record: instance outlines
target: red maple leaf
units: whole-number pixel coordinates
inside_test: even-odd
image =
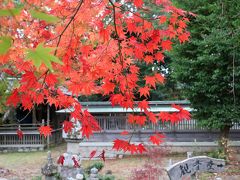
[[[129,142],[124,140],[116,139],[113,141],[114,144],[112,149],[114,149],[118,151],[122,150],[125,151],[126,151],[129,144]]]
[[[147,151],[143,144],[141,142],[137,147],[138,152],[141,154],[144,152],[148,152]]]
[[[146,85],[150,85],[149,86],[154,88],[155,90],[156,88],[156,78],[153,76],[147,76],[145,77]]]
[[[47,75],[45,80],[48,86],[53,86],[57,83],[57,79],[55,75],[51,73]]]
[[[163,84],[165,79],[160,73],[156,73],[154,76],[157,82]]]
[[[150,88],[146,86],[144,87],[138,89],[140,90],[138,90],[140,94],[140,97],[144,96],[145,97],[151,96],[150,95],[149,93],[150,89]]]
[[[153,59],[154,61],[153,56],[148,55],[144,57],[144,61],[148,64],[153,63]]]
[[[143,0],[134,0],[134,5],[139,8],[142,7],[143,3]]]
[[[137,29],[136,25],[137,24],[132,21],[127,21],[127,27],[129,32],[133,32]]]
[[[31,110],[31,109],[33,105],[33,103],[30,95],[28,94],[22,94],[21,98],[22,106],[24,110]]]
[[[166,137],[162,134],[156,133],[158,134],[150,136],[149,140],[154,144],[159,145],[162,141],[163,143],[163,138],[164,138]]]
[[[113,106],[117,104],[121,104],[124,100],[125,99],[123,95],[121,94],[116,94],[112,95],[110,99]]]
[[[133,124],[138,124],[142,126],[145,124],[146,120],[146,116],[134,115],[130,114],[128,117],[128,123]]]
[[[1,70],[3,71],[1,72],[4,72],[9,75],[12,76],[16,75],[15,74],[12,70],[5,68]]]
[[[46,39],[46,40],[50,39],[52,35],[49,31],[45,30],[42,32],[42,37]]]
[[[135,120],[137,125],[138,124],[141,126],[143,126],[147,120],[146,117],[147,116],[136,116],[136,120]]]
[[[127,150],[126,151],[130,152],[132,154],[137,153],[138,150],[137,145],[133,144],[131,144],[129,143],[127,147]]]
[[[75,168],[79,168],[80,166],[78,162],[75,157],[72,157],[73,163],[74,161],[74,166]]]
[[[90,156],[89,160],[91,160],[95,155],[97,151],[95,150],[94,150],[90,153],[89,158]]]
[[[19,128],[16,132],[19,139],[22,139],[23,137],[23,133]]]
[[[125,152],[130,152],[132,154],[139,152],[140,153],[146,152],[146,150],[142,143],[138,144],[139,145],[129,143],[129,141],[117,139],[115,140],[114,141],[113,149],[117,150],[118,151],[123,150]]]
[[[142,110],[140,111],[144,110],[144,111],[148,109],[149,108],[149,104],[148,101],[144,100],[142,102],[141,100],[138,104],[138,107]]]
[[[166,112],[161,112],[158,114],[159,118],[163,121],[162,122],[170,120],[170,118],[171,114]]]
[[[94,134],[93,133],[93,130],[91,126],[87,124],[86,125],[82,125],[81,132],[82,130],[82,136],[86,136],[89,140],[90,135]]]
[[[101,158],[104,162],[105,160],[105,150],[103,149],[101,153],[99,154],[100,160]]]
[[[65,120],[63,123],[63,129],[65,133],[71,132],[71,131],[74,127],[72,122]]]
[[[34,73],[35,72],[27,71],[26,70],[25,74],[22,75],[21,83],[26,85],[30,88],[31,87],[36,88],[36,85],[38,81]]]
[[[135,123],[135,119],[136,120],[134,115],[133,114],[129,114],[128,119],[128,123],[133,124]]]
[[[127,131],[123,131],[122,130],[121,135],[125,136],[123,135],[128,135],[130,133]]]
[[[172,48],[172,42],[169,40],[165,40],[163,41],[162,41],[161,45],[163,50],[165,50],[170,51]]]
[[[166,22],[167,18],[166,16],[160,16],[159,20],[160,24],[162,24]]]
[[[161,53],[159,52],[154,55],[156,60],[159,62],[163,62],[164,64],[164,55]]]
[[[180,43],[184,43],[184,42],[189,40],[190,33],[184,33],[178,36],[178,38]]]
[[[52,128],[49,126],[40,126],[42,127],[38,127],[40,128],[38,129],[40,133],[40,135],[44,135],[45,138],[50,135],[51,135]]]
[[[16,89],[14,89],[12,93],[8,98],[6,104],[10,105],[14,105],[12,106],[16,107],[20,100],[18,90]]]
[[[155,124],[157,123],[157,119],[155,114],[152,112],[146,111],[148,112],[145,112],[151,122]]]
[[[190,115],[189,111],[186,110],[181,107],[181,106],[173,104],[172,107],[180,111],[176,113],[176,116],[178,116],[178,119],[181,120],[185,119],[186,120],[190,120],[191,118],[191,113]]]
[[[180,20],[178,23],[179,27],[184,28],[186,28],[187,25],[186,24],[184,21]]]
[[[64,163],[65,158],[64,157],[62,154],[61,157],[60,155],[57,161],[57,164],[59,164],[63,165]]]
[[[110,82],[105,82],[102,86],[104,93],[104,95],[108,94],[112,92],[114,92],[115,84]]]
[[[173,14],[169,20],[171,25],[172,24],[175,25],[176,24],[178,19],[177,20],[177,15]]]

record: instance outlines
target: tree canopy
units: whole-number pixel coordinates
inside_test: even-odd
[[[18,80],[7,100],[7,105],[15,107],[21,105],[23,109],[31,110],[35,106],[43,103],[53,105],[57,108],[72,108],[71,117],[81,122],[81,132],[83,136],[89,138],[93,132],[101,129],[94,117],[86,110],[82,110],[81,105],[75,97],[82,95],[87,96],[95,94],[109,95],[112,105],[119,105],[125,108],[131,108],[138,107],[142,109],[141,115],[131,115],[129,121],[133,124],[144,125],[148,120],[157,124],[159,120],[177,122],[184,118],[189,118],[189,113],[178,106],[173,106],[179,111],[172,114],[168,113],[156,115],[149,110],[148,106],[149,90],[155,88],[157,83],[164,83],[165,79],[161,73],[152,71],[147,74],[141,75],[139,62],[143,62],[151,67],[154,62],[164,62],[164,52],[171,51],[173,44],[177,42],[183,43],[188,40],[190,34],[185,28],[189,20],[186,16],[190,13],[176,7],[168,0],[158,0],[154,1],[132,0],[117,1],[111,0],[62,0],[56,1],[20,0],[18,1],[3,1],[0,6],[0,64],[1,72]],[[114,149],[129,151],[133,153],[146,151],[143,144],[136,145],[124,140],[116,139],[114,143]],[[148,139],[157,145],[161,140],[162,136],[157,133]],[[51,133],[51,128],[43,125],[39,130],[45,137]],[[71,130],[71,122],[64,121],[65,131]],[[61,88],[66,88],[72,95],[65,95]],[[138,98],[143,98],[137,104],[133,101]],[[150,10],[154,7],[158,12]],[[144,79],[144,84],[138,83]]]
[[[234,122],[239,122],[240,112],[240,35],[239,31],[240,27],[240,19],[238,18],[240,7],[239,2],[236,0],[231,1],[223,0],[214,0],[210,1],[204,0],[189,1],[185,0],[176,2],[182,7],[198,15],[195,17],[188,17],[191,19],[191,23],[188,28],[191,33],[191,40],[189,43],[176,47],[173,54],[174,58],[172,65],[174,77],[181,83],[181,89],[185,92],[185,96],[189,99],[192,105],[195,110],[193,114],[194,118],[201,121],[202,124],[210,128],[226,130],[228,131]]]

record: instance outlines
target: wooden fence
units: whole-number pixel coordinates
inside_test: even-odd
[[[190,132],[194,133],[199,132],[204,133],[208,131],[208,130],[198,125],[197,121],[195,120],[186,121],[182,121],[177,124],[172,124],[168,122],[155,124],[149,122],[143,127],[138,126],[134,126],[128,123],[126,116],[98,116],[96,118],[102,130],[100,133],[108,133],[109,137],[113,133],[120,132],[124,130],[128,130],[130,131],[135,129],[139,132],[146,133],[150,133],[156,131],[165,132],[167,133],[178,132],[182,133],[179,136],[183,136],[182,132],[183,133],[187,133]],[[57,144],[63,142],[62,135],[62,130],[61,128],[53,130],[51,136],[47,139],[41,136],[40,135],[37,129],[43,124],[21,124],[21,129],[25,135],[20,140],[15,131],[19,128],[17,124],[10,124],[8,125],[4,125],[0,126],[0,149],[8,147],[13,148],[30,147],[43,148],[48,145]],[[240,128],[240,124],[234,124],[231,130],[238,130],[235,132],[239,132]]]
[[[62,129],[56,129],[52,131],[52,135],[49,137],[49,141],[46,141],[48,140],[39,134],[38,128],[42,125],[40,124],[21,124],[21,131],[22,129],[24,135],[23,136],[20,140],[16,132],[17,128],[18,130],[18,125],[16,124],[9,124],[7,125],[1,125],[0,128],[0,148],[40,148],[42,149],[49,144],[49,145],[61,143],[63,141],[62,136]]]
[[[125,116],[98,116],[96,118],[103,132],[111,131],[124,130],[130,130],[135,129],[143,131],[157,131],[155,130],[162,131],[166,131],[164,132],[171,131],[203,131],[207,130],[206,128],[202,127],[198,124],[196,120],[183,120],[176,124],[172,124],[169,122],[164,122],[166,123],[159,122],[158,124],[154,124],[150,122],[146,123],[144,127],[143,125],[142,127],[130,124],[127,121],[127,117]],[[240,130],[240,123],[235,123],[232,127],[231,129],[234,130]]]

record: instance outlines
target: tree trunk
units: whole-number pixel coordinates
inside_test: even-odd
[[[229,151],[228,153],[229,149],[228,148],[229,134],[231,126],[230,125],[226,125],[222,128],[221,129],[221,133],[220,140],[219,144],[221,148],[222,148],[227,159],[228,161]]]
[[[36,124],[37,123],[36,110],[36,106],[34,104],[32,111],[32,124]]]

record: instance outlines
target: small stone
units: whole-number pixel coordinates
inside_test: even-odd
[[[24,149],[20,148],[19,147],[18,152],[23,152],[23,150]]]
[[[97,174],[90,174],[90,178],[97,178]]]
[[[119,159],[122,159],[123,157],[122,153],[121,155],[120,153],[118,156]]]
[[[193,152],[187,152],[187,158],[191,158],[193,156]]]
[[[95,167],[94,166],[91,170],[91,174],[97,174],[98,173],[98,169]]]
[[[84,178],[83,174],[77,174],[76,177],[77,180],[82,180]]]
[[[105,174],[108,175],[112,175],[112,171],[111,170],[107,170]]]
[[[68,177],[67,180],[76,180],[74,178],[70,177]]]

